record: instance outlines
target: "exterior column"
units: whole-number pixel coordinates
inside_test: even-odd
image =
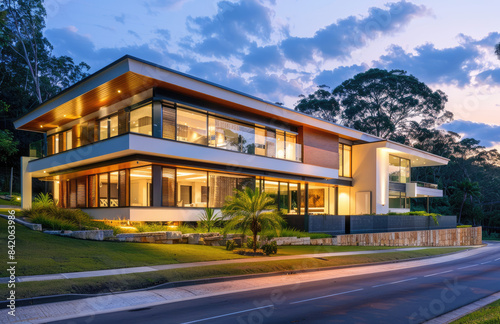
[[[23,156],[21,159],[21,208],[26,209],[31,208],[32,204],[32,177],[31,173],[27,171],[28,169],[28,162],[34,158]]]
[[[162,205],[162,173],[162,167],[159,165],[153,165],[152,168],[152,179],[153,193],[152,206],[157,207],[161,207]]]
[[[153,101],[152,106],[152,124],[153,128],[152,132],[153,137],[160,138],[162,138],[162,103],[159,101]]]

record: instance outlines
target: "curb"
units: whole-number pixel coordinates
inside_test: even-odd
[[[469,248],[469,249],[431,256],[406,259],[390,261],[376,262],[352,265],[340,266],[334,266],[309,269],[272,272],[266,273],[230,276],[188,280],[164,283],[158,285],[144,288],[106,293],[88,294],[66,294],[45,296],[33,297],[22,299],[16,299],[16,305],[18,307],[45,304],[49,303],[69,301],[94,297],[123,294],[133,292],[146,291],[159,289],[185,287],[194,285],[215,283],[238,280],[286,275],[290,275],[304,273],[322,271],[361,267],[366,266],[390,264],[434,258],[456,254],[469,251],[477,248]],[[0,307],[7,307],[8,301],[0,301]]]
[[[495,293],[494,293],[489,296],[482,298],[474,302],[464,306],[458,308],[428,321],[424,322],[424,324],[447,324],[460,319],[466,316],[471,313],[472,313],[497,301],[500,300],[500,291]]]

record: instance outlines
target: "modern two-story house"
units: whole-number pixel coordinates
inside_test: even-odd
[[[412,168],[447,164],[447,159],[301,113],[198,78],[129,56],[125,56],[55,96],[15,122],[16,129],[44,133],[45,139],[30,149],[30,157],[22,158],[22,204],[25,209],[32,203],[32,178],[51,182],[53,196],[61,207],[80,208],[96,218],[141,221],[187,222],[198,220],[201,209],[206,207],[219,208],[233,191],[248,186],[262,190],[272,195],[281,211],[289,217],[314,214],[347,215],[409,211],[409,197],[441,197],[443,192],[435,185],[410,182]]]

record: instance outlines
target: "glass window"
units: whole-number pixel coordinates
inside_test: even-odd
[[[410,160],[391,155],[389,155],[389,181],[393,182],[404,183],[409,183],[411,178],[410,165]]]
[[[110,123],[109,124],[110,130],[109,135],[110,133],[109,137],[113,137],[118,135],[118,115],[114,115],[109,118]]]
[[[205,145],[207,145],[207,115],[203,113],[196,112],[183,109],[177,109],[177,140],[187,142]]]
[[[179,207],[207,207],[208,195],[207,172],[187,169],[177,169],[177,190],[178,194],[177,205]]]
[[[54,137],[54,154],[60,153],[59,152],[59,134],[56,134],[52,137]]]
[[[296,135],[292,134],[286,133],[286,159],[294,161],[297,161],[297,140]]]
[[[95,175],[90,175],[88,179],[88,203],[89,207],[98,207],[97,202],[97,183],[96,185],[97,176]]]
[[[210,116],[209,119],[209,134],[210,140],[208,145],[229,150],[253,154],[255,151],[255,129],[252,127],[232,121]]]
[[[66,150],[68,150],[72,149],[72,130],[68,130],[66,133]]]
[[[273,181],[265,180],[264,185],[264,192],[266,192],[270,197],[274,199],[276,206],[278,202],[278,194],[279,182],[275,181]]]
[[[162,114],[163,120],[163,138],[169,139],[171,140],[175,140],[175,126],[176,110],[174,105],[172,104],[167,103],[163,105],[163,110]]]
[[[109,195],[110,197],[109,202],[109,206],[112,207],[118,207],[119,205],[119,190],[118,171],[114,172],[110,172],[109,175]]]
[[[290,203],[289,214],[298,214],[299,210],[298,211],[299,199],[299,184],[291,183],[289,185]]]
[[[100,140],[103,140],[108,138],[108,118],[103,118],[105,119],[101,119],[99,123],[99,130],[100,128],[99,135]]]
[[[254,188],[255,186],[255,179],[252,177],[238,175],[234,175],[209,172],[209,207],[214,208],[219,208],[223,206],[228,196],[233,196],[235,190],[242,190],[247,187]]]
[[[135,109],[130,112],[130,132],[140,133],[147,135],[152,135],[152,105],[151,104]]]
[[[338,188],[338,214],[341,215],[350,215],[350,187],[340,186]]]
[[[407,198],[405,192],[391,191],[389,191],[389,208],[410,208],[409,198]]]
[[[99,207],[107,207],[109,206],[108,201],[108,188],[109,184],[108,182],[109,176],[108,178],[108,173],[103,173],[105,174],[99,174],[99,189],[98,187],[99,195]]]
[[[163,168],[162,171],[162,206],[171,207],[175,206],[175,178],[176,172],[174,168]]]
[[[280,182],[279,185],[279,208],[284,214],[288,214],[290,210],[290,208],[288,184],[287,182]]]
[[[276,130],[276,157],[282,159],[286,158],[285,157],[285,135],[283,131]]]
[[[308,208],[309,214],[332,214],[330,207],[330,187],[322,185],[318,185],[310,183],[308,191]]]
[[[272,130],[266,130],[266,156],[269,157],[276,157],[276,132]]]
[[[266,156],[266,130],[262,128],[255,128],[255,154],[259,155]]]
[[[130,169],[130,206],[151,206],[152,192],[152,169],[151,165],[146,167],[142,167]]]
[[[352,156],[352,146],[344,144],[339,143],[339,176],[346,177],[350,177],[352,176],[351,172]]]

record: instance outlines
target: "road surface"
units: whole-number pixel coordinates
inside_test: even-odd
[[[171,303],[162,305],[61,321],[56,323],[182,323],[222,324],[227,323],[397,323],[420,323],[500,291],[500,242],[490,244],[485,253],[481,253],[458,260],[413,268],[302,283],[271,288],[253,290]]]

